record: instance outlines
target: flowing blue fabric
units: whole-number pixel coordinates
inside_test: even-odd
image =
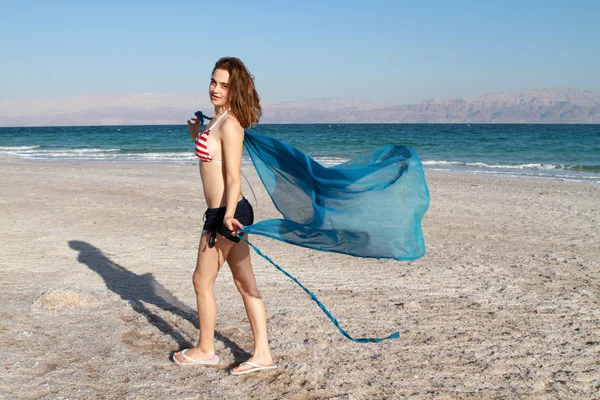
[[[421,226],[421,220],[429,205],[429,194],[421,163],[414,149],[404,146],[387,145],[368,154],[331,167],[325,167],[294,147],[272,137],[246,131],[244,143],[261,180],[283,218],[260,221],[240,229],[241,233],[258,234],[288,243],[317,250],[341,253],[362,257],[387,258],[398,260],[413,260],[424,255],[425,247]],[[302,288],[321,309],[345,337],[358,343],[375,342],[399,337],[398,331],[384,338],[355,338],[348,334],[314,294],[245,238],[239,234],[255,251]],[[210,118],[198,111],[196,115],[202,122]]]
[[[243,233],[258,234],[289,243],[318,250],[343,253],[361,257],[388,258],[399,260],[413,260],[424,255],[425,247],[421,226],[421,220],[428,207],[429,195],[421,162],[411,147],[387,145],[368,154],[332,167],[323,166],[296,148],[274,138],[245,131],[245,145],[257,171],[275,206],[282,215],[282,219],[265,220],[243,228]]]
[[[317,250],[342,253],[362,257],[387,258],[399,260],[413,260],[424,255],[425,247],[421,226],[421,220],[429,205],[429,194],[420,160],[414,150],[405,146],[387,145],[368,154],[328,168],[320,164],[296,148],[274,138],[246,131],[244,142],[256,169],[275,206],[284,218],[261,221],[241,229],[241,233],[258,234],[292,244]],[[238,235],[263,257],[302,288],[327,316],[345,337],[359,343],[376,342],[399,337],[399,332],[380,338],[354,338],[343,329],[335,318],[311,291],[242,236]]]

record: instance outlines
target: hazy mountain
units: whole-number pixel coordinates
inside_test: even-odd
[[[559,88],[555,89],[537,89],[491,93],[476,98],[434,99],[425,100],[419,103],[393,106],[386,106],[359,98],[336,98],[314,99],[298,102],[263,102],[263,123],[348,123],[352,122],[463,123],[600,123],[600,92]],[[205,95],[200,96],[148,93],[112,96],[88,96],[68,98],[0,102],[0,126],[89,125],[144,124],[183,124],[199,108],[209,115],[212,108]]]
[[[206,112],[213,108],[206,96],[143,93],[111,96],[83,96],[79,97],[0,102],[0,126],[37,126],[60,125],[95,125],[160,124],[176,124],[183,123],[192,116],[195,110],[200,109]]]
[[[600,123],[600,93],[583,90],[567,89],[560,88],[491,93],[477,98],[431,99],[418,103],[384,107],[366,103],[360,103],[347,98],[345,103],[339,99],[328,99],[336,104],[339,104],[339,108],[326,107],[316,108],[290,106],[286,103],[280,103],[275,107],[265,107],[263,122],[326,122],[335,123],[358,122],[373,123],[377,122],[436,123]],[[321,103],[326,103],[327,99],[323,99]]]

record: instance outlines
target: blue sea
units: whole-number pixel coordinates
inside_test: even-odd
[[[505,175],[535,178],[549,178],[600,183],[600,125],[524,124],[260,124],[251,131],[276,137],[298,148],[324,165],[334,165],[389,143],[411,146],[416,150],[426,170],[442,170],[476,174]],[[31,160],[48,161],[198,163],[193,151],[193,143],[189,137],[186,125],[158,125],[152,126],[28,127],[0,128],[0,154]],[[250,163],[249,157],[245,154],[243,162]]]

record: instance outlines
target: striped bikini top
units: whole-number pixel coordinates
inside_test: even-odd
[[[208,149],[214,146],[209,146],[208,137],[211,131],[217,124],[223,116],[224,116],[231,110],[228,109],[215,121],[211,127],[199,133],[195,141],[195,152],[198,158],[203,162],[224,162],[221,160],[214,160],[213,157],[214,153],[214,149]]]

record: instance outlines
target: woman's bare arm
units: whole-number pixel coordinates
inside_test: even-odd
[[[237,235],[237,229],[242,227],[239,221],[235,220],[234,216],[241,190],[241,168],[243,145],[244,131],[237,121],[228,118],[223,124],[220,130],[222,152],[225,169],[226,210],[224,220],[225,226]]]

